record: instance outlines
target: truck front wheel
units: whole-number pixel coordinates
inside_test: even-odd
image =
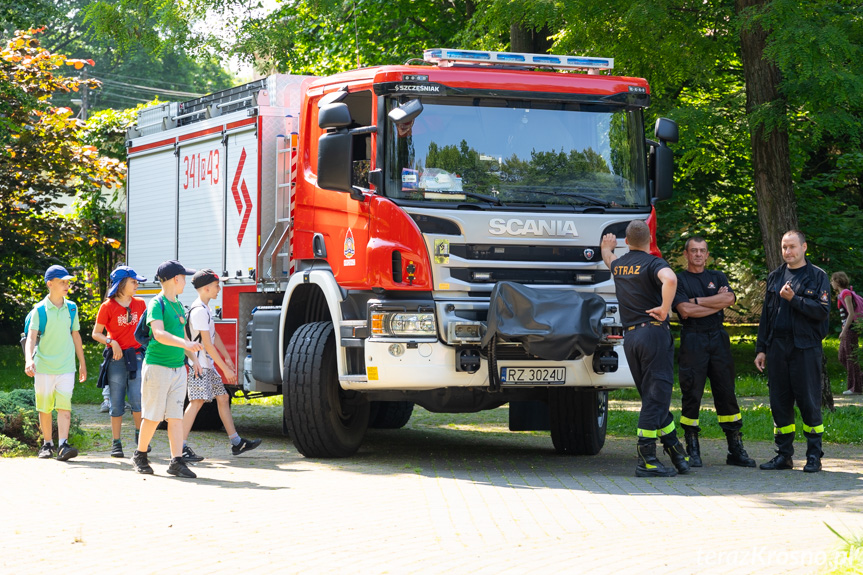
[[[303,325],[292,336],[286,350],[283,383],[285,418],[290,436],[298,452],[307,457],[320,458],[346,457],[355,454],[362,441],[369,422],[369,403],[362,394],[343,390],[339,384],[336,359],[335,336],[332,322],[316,322]]]
[[[605,443],[608,415],[608,391],[582,390],[574,388],[557,388],[549,390],[549,404],[552,442],[558,453],[570,455],[595,455],[600,452]]]

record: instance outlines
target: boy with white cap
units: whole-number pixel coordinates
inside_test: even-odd
[[[187,383],[189,402],[184,415],[184,441],[183,454],[186,461],[203,461],[185,442],[187,438],[198,412],[205,402],[216,400],[220,417],[231,442],[232,455],[237,455],[254,449],[261,443],[260,439],[249,440],[240,437],[235,428],[230,409],[229,397],[215,366],[219,367],[230,385],[236,382],[236,368],[220,337],[216,332],[212,311],[208,302],[217,297],[221,288],[218,275],[212,269],[203,269],[194,274],[192,282],[200,297],[190,306],[187,335],[190,340],[201,342],[205,351],[196,353],[202,372],[189,371]]]
[[[63,266],[53,265],[44,274],[49,293],[47,297],[36,305],[30,321],[25,348],[25,373],[34,378],[36,405],[44,441],[38,453],[39,458],[48,459],[54,456],[52,410],[57,410],[59,449],[57,460],[66,461],[78,455],[78,450],[67,442],[71,423],[71,403],[74,387],[75,355],[79,363],[79,382],[85,382],[87,374],[82,342],[79,332],[80,327],[75,304],[66,299],[73,277]]]
[[[143,364],[141,389],[142,419],[138,445],[132,459],[134,471],[144,474],[153,474],[147,455],[149,443],[159,423],[167,419],[169,441],[172,459],[167,472],[178,477],[193,478],[197,477],[186,465],[182,457],[183,419],[183,406],[186,393],[186,377],[185,356],[193,360],[193,369],[200,370],[193,353],[202,349],[201,344],[184,339],[185,309],[177,297],[182,293],[186,283],[185,276],[194,274],[194,270],[188,270],[177,261],[171,260],[162,263],[157,270],[156,279],[161,283],[162,291],[149,302],[145,320],[151,331],[151,338],[146,350]]]

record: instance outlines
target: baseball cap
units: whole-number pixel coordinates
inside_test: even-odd
[[[187,269],[179,262],[175,260],[168,260],[159,265],[156,274],[156,280],[160,282],[168,281],[178,275],[193,275],[196,271]]]
[[[147,278],[140,276],[129,266],[119,266],[111,273],[110,277],[112,284],[107,294],[107,297],[114,297],[122,280],[126,278],[133,278],[140,282],[146,282]]]
[[[74,279],[75,276],[72,276],[63,266],[57,265],[52,265],[46,270],[45,275],[45,282],[55,279],[68,280]]]
[[[192,286],[196,289],[206,286],[214,282],[218,282],[220,279],[218,275],[211,269],[202,269],[195,273],[192,279]]]

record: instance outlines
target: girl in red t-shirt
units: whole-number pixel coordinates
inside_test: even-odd
[[[127,266],[119,266],[111,274],[112,284],[107,298],[100,307],[92,334],[93,340],[106,345],[103,355],[107,362],[107,379],[110,390],[111,406],[110,410],[113,440],[111,457],[124,457],[120,436],[122,420],[127,396],[133,416],[136,432],[136,442],[141,423],[141,376],[143,356],[143,351],[133,335],[139,320],[146,312],[146,304],[143,299],[134,297],[139,283],[147,280]]]
[[[847,373],[847,390],[842,394],[863,394],[863,374],[857,358],[857,353],[859,346],[857,332],[853,329],[853,325],[863,314],[863,310],[859,304],[860,298],[852,290],[849,277],[843,272],[837,272],[831,275],[831,285],[838,293],[837,301],[842,321],[842,330],[840,334],[839,361],[845,366]]]

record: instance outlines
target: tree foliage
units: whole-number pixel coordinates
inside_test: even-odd
[[[83,123],[73,117],[70,109],[52,105],[52,96],[56,93],[78,92],[84,83],[78,78],[60,75],[66,71],[92,65],[89,61],[68,58],[42,49],[36,35],[37,29],[18,33],[0,52],[0,139],[0,211],[4,218],[4,225],[0,227],[0,323],[7,326],[23,319],[23,313],[42,290],[41,279],[45,269],[55,263],[68,264],[67,259],[81,244],[80,230],[74,221],[58,212],[68,199],[83,193],[95,193],[120,186],[124,175],[124,165],[116,159],[101,156],[96,147],[79,141],[77,133]],[[91,89],[98,89],[98,82],[89,79],[85,84]]]

